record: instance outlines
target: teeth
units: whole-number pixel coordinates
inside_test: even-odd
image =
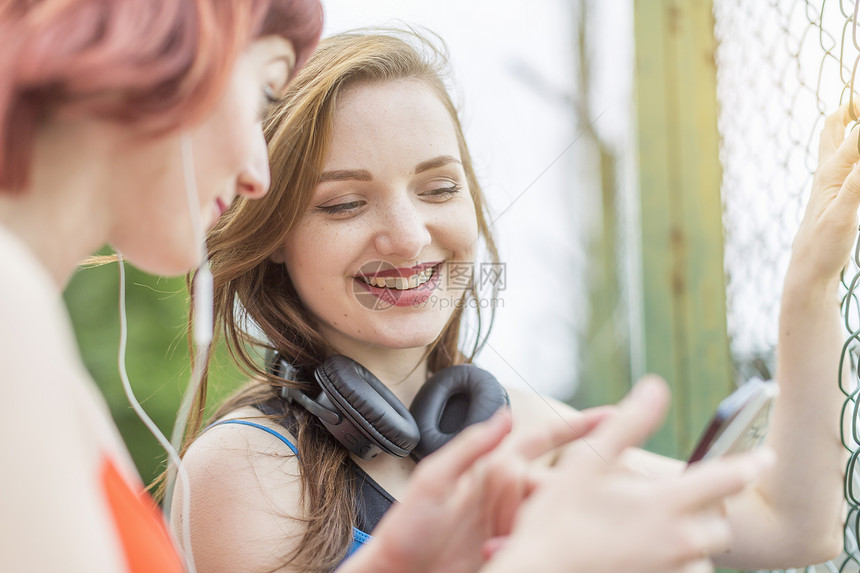
[[[365,276],[359,277],[368,285],[381,288],[390,288],[400,290],[404,290],[416,288],[430,279],[434,273],[432,268],[417,273],[409,277],[369,277]]]

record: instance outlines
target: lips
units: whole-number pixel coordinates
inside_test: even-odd
[[[217,218],[220,218],[227,209],[227,205],[219,196],[215,201],[217,212]]]
[[[379,261],[374,261],[361,266],[358,273],[356,273],[355,278],[365,279],[374,278],[407,278],[427,271],[439,266],[443,261],[439,261],[420,263],[408,268],[399,268],[385,262]]]
[[[354,276],[356,294],[362,303],[375,310],[380,310],[393,306],[407,306],[419,304],[427,300],[432,292],[436,289],[440,281],[441,267],[444,261],[423,263],[407,268],[396,268],[385,262],[376,262],[371,265],[364,265],[361,272]],[[363,298],[368,295],[372,296],[368,302]]]
[[[414,289],[426,283],[433,276],[435,267],[432,267],[427,269],[416,272],[407,276],[383,276],[379,275],[371,276],[360,276],[358,278],[368,285],[376,287],[400,290]]]

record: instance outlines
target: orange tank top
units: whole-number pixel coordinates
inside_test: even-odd
[[[124,553],[128,572],[133,573],[182,573],[184,568],[167,530],[161,513],[151,496],[141,488],[140,492],[135,492],[121,475],[110,458],[106,457],[103,464],[101,474],[102,486],[115,523]]]

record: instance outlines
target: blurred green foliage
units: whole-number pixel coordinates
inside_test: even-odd
[[[150,275],[126,264],[126,301],[128,322],[127,371],[134,392],[144,409],[169,438],[184,389],[189,381],[190,367],[186,329],[188,295],[184,276],[167,279]],[[116,263],[78,270],[68,285],[64,293],[84,362],[104,395],[116,423],[145,483],[150,483],[164,467],[166,453],[135,414],[124,394],[118,368],[119,326],[119,271]],[[210,384],[209,404],[219,400],[241,384],[245,378],[232,364],[222,347],[216,350]]]

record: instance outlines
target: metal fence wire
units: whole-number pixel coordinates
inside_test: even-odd
[[[857,25],[860,0],[714,0],[719,119],[723,176],[722,188],[729,340],[735,372],[740,381],[754,375],[770,375],[774,370],[780,296],[791,245],[808,197],[817,160],[818,138],[825,116],[859,92],[860,84],[855,85],[860,59],[860,32]],[[845,394],[842,439],[850,454],[844,486],[847,506],[843,554],[830,562],[809,568],[805,571],[860,571],[860,554],[856,543],[860,519],[860,479],[857,462],[860,440],[857,367],[860,345],[860,244],[844,273],[842,308],[847,336],[839,366],[848,375],[835,381]]]

